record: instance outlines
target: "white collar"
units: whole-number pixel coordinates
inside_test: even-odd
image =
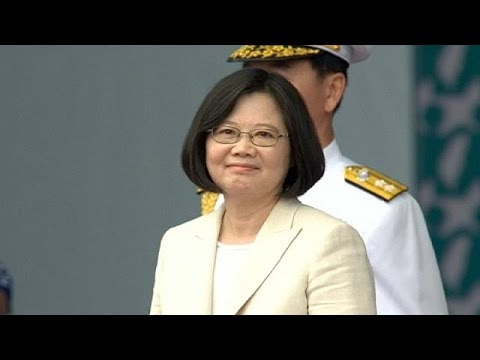
[[[340,161],[343,156],[337,143],[335,139],[332,142],[326,146],[323,150],[326,164],[330,163],[334,163]]]

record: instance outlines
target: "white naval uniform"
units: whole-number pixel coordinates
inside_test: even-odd
[[[343,156],[335,140],[324,149],[326,168],[324,176],[306,193],[299,197],[302,203],[315,207],[343,220],[356,228],[365,242],[370,262],[374,271],[377,309],[377,314],[448,314],[446,299],[435,254],[422,212],[416,200],[406,191],[387,203],[372,194],[348,183],[344,179],[345,166],[358,164]],[[224,201],[222,196],[215,206],[217,207]]]
[[[377,314],[448,314],[445,295],[435,254],[422,212],[416,200],[408,193],[402,193],[388,203],[371,194],[348,183],[344,179],[345,166],[358,164],[343,156],[335,140],[324,149],[326,169],[324,176],[309,191],[299,198],[303,203],[322,210],[349,223],[360,233],[365,243],[370,261],[374,272],[375,279]]]

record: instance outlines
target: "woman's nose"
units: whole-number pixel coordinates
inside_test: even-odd
[[[254,155],[256,151],[256,149],[254,145],[251,140],[250,135],[247,133],[241,133],[239,137],[239,139],[234,145],[232,149],[233,154],[238,154],[243,156],[248,155]]]

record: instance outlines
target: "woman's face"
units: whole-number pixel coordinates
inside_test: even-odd
[[[260,197],[278,196],[282,190],[282,185],[288,172],[290,161],[290,144],[287,136],[279,137],[275,145],[268,147],[263,147],[253,144],[248,134],[242,133],[238,142],[231,144],[225,144],[219,143],[213,139],[212,135],[208,136],[206,147],[207,168],[212,179],[222,190],[226,197],[254,195]],[[257,136],[264,137],[271,133],[286,134],[287,132],[282,115],[274,99],[267,93],[259,92],[245,95],[239,99],[234,109],[221,125],[236,128],[243,132],[249,132],[253,130],[265,130],[265,133],[256,131]],[[232,133],[228,128],[224,128],[227,133]]]

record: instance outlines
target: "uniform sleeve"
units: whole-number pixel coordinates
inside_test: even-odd
[[[378,225],[367,235],[369,238],[367,242],[369,256],[375,275],[377,303],[377,311],[381,314],[448,314],[445,295],[435,254],[422,212],[416,200],[407,193],[389,203],[388,209],[379,220]]]
[[[365,245],[359,234],[350,226],[346,224],[340,224],[331,232],[323,243],[321,249],[312,259],[310,268],[307,292],[309,314],[376,314],[375,295],[375,290],[372,270],[366,252]]]

